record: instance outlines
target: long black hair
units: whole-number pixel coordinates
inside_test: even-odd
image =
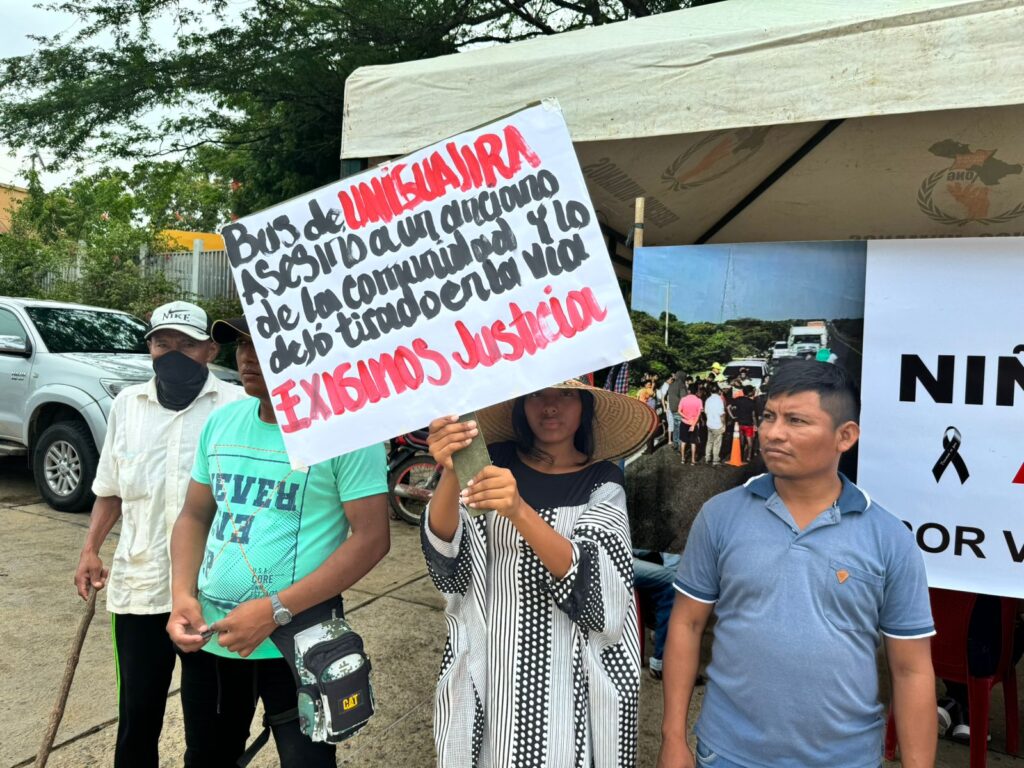
[[[515,436],[516,448],[523,454],[540,461],[553,462],[553,458],[535,445],[535,436],[530,427],[525,412],[525,401],[528,396],[519,396],[514,402],[512,412],[512,424]],[[580,466],[590,463],[595,449],[593,424],[595,408],[593,395],[585,389],[573,390],[578,392],[582,407],[579,426],[574,436],[573,442],[575,449],[586,456]]]

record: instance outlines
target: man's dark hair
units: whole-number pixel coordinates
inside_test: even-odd
[[[519,396],[514,402],[511,416],[516,446],[520,452],[535,459],[550,463],[554,460],[550,455],[535,446],[535,438],[525,413],[525,404],[526,396]],[[582,406],[579,426],[574,436],[574,447],[586,457],[581,465],[589,464],[595,450],[594,429],[593,425],[595,410],[594,398],[590,391],[577,390]]]
[[[755,390],[752,385],[743,385],[742,390],[744,396],[749,397],[753,397]]]
[[[696,394],[698,390],[698,384],[696,383],[691,383],[688,388],[688,392],[691,394]]]
[[[769,400],[778,396],[798,394],[804,392],[817,392],[820,398],[821,406],[831,417],[836,427],[848,421],[859,422],[859,396],[854,383],[845,370],[838,365],[812,360],[793,360],[780,367],[767,387],[767,396]]]

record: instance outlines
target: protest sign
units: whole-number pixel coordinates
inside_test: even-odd
[[[554,102],[546,102],[227,225],[221,232],[292,465],[305,466],[422,426],[440,415],[471,411],[640,354],[562,114]]]
[[[1023,308],[1018,291],[1024,275],[1021,239],[977,239],[869,241],[867,261],[859,484],[910,527],[926,560],[930,586],[1024,598],[1024,444],[1020,439],[1024,422]]]

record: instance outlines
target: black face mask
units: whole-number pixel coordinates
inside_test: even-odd
[[[183,410],[194,401],[207,381],[208,371],[206,366],[195,361],[183,353],[176,351],[170,351],[155,359],[153,365],[156,376],[157,399],[164,408],[176,411]]]

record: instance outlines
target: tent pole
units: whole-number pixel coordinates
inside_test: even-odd
[[[748,194],[708,229],[705,233],[695,240],[693,244],[702,244],[706,243],[766,191],[835,130],[845,120],[838,119],[829,121],[823,126]]]
[[[635,215],[633,229],[633,248],[643,247],[644,243],[644,231],[645,197],[637,197],[635,200]]]

